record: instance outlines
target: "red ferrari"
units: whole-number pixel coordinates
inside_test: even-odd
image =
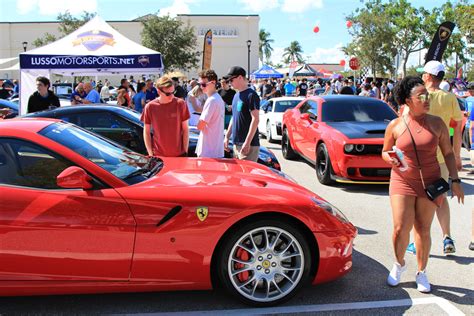
[[[352,265],[352,245],[357,231],[338,209],[310,191],[285,178],[283,174],[252,162],[214,159],[145,157],[72,124],[52,119],[13,119],[0,122],[0,295],[29,295],[208,289],[220,285],[237,297],[248,303],[262,306],[276,304],[289,298],[305,284],[329,281],[347,273]]]
[[[334,181],[348,183],[379,183],[388,182],[390,175],[390,167],[382,160],[381,155],[385,129],[389,122],[397,117],[396,113],[383,101],[372,98],[344,95],[309,97],[294,108],[285,112],[283,119],[282,154],[287,159],[294,159],[298,154],[315,165],[317,178],[322,184],[331,185]]]

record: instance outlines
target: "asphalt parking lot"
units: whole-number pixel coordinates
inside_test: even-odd
[[[282,166],[282,171],[290,175],[302,185],[325,198],[342,210],[345,214],[358,228],[359,233],[354,246],[353,269],[348,275],[333,282],[303,289],[291,300],[284,305],[266,309],[253,309],[239,303],[221,292],[211,291],[114,294],[0,298],[0,314],[60,313],[97,314],[153,314],[188,315],[205,314],[222,315],[283,314],[360,315],[373,314],[396,315],[404,314],[419,315],[474,315],[474,253],[467,248],[471,237],[471,210],[474,205],[474,176],[463,172],[461,175],[466,196],[465,205],[459,205],[452,199],[450,203],[452,212],[451,220],[452,231],[457,247],[456,255],[447,257],[442,254],[442,238],[438,221],[434,220],[432,230],[432,250],[427,272],[432,285],[432,293],[424,294],[417,292],[415,283],[416,261],[413,255],[407,254],[408,271],[403,275],[402,283],[397,288],[390,288],[384,283],[394,260],[391,243],[392,224],[387,185],[338,185],[331,187],[320,185],[317,181],[314,168],[303,160],[289,161],[282,158],[279,144],[269,144],[263,139],[261,143],[270,148],[277,156]],[[464,165],[469,167],[467,151],[463,150]]]

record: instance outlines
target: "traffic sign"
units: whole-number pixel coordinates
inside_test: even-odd
[[[353,70],[358,70],[360,66],[360,62],[359,62],[358,58],[354,57],[352,57],[349,62],[349,67]]]

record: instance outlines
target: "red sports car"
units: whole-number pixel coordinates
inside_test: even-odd
[[[252,162],[214,159],[145,157],[69,123],[51,119],[14,119],[0,122],[0,295],[24,295],[208,289],[220,285],[246,302],[257,305],[272,305],[287,299],[305,284],[329,281],[347,273],[352,265],[352,245],[357,231],[339,210],[315,194],[284,177],[282,173]]]
[[[344,95],[329,96],[311,97],[306,99],[293,109],[285,111],[283,119],[282,154],[287,159],[294,159],[298,154],[315,165],[317,178],[323,184],[331,184],[335,181],[350,183],[379,183],[389,181],[390,167],[381,159],[381,154],[385,129],[389,122],[397,117],[392,108],[382,101],[373,98]]]

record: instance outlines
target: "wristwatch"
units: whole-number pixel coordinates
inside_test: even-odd
[[[451,182],[454,183],[461,183],[461,179],[459,178],[455,179],[451,179]]]

